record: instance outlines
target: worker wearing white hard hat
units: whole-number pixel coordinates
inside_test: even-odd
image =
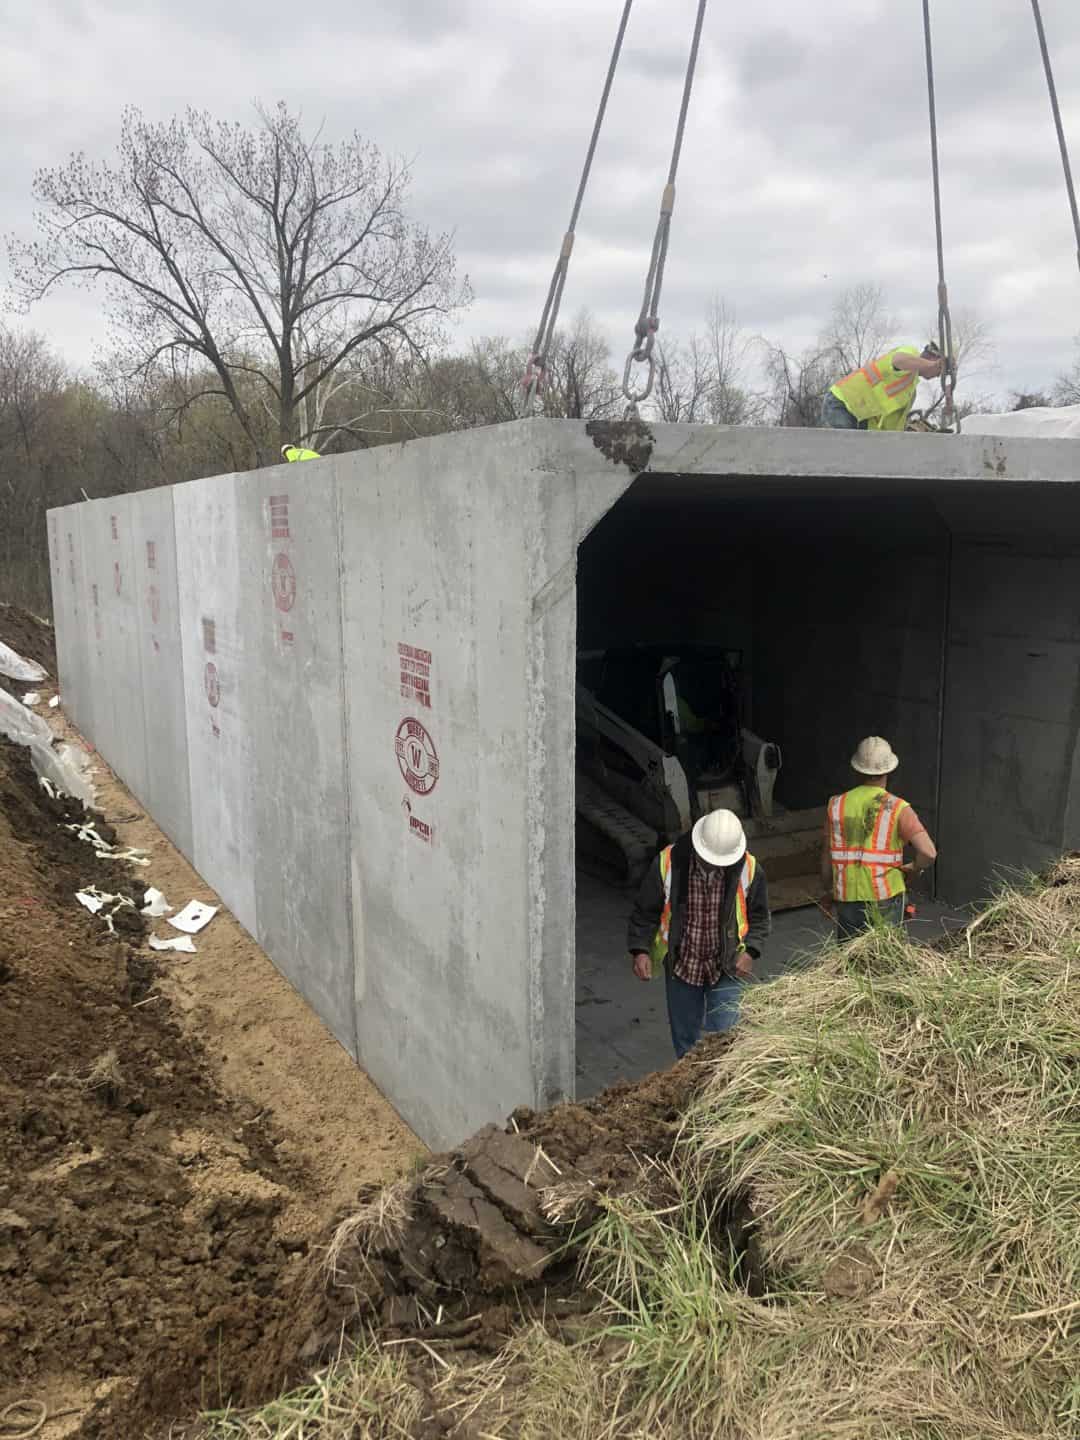
[[[838,939],[845,939],[879,923],[902,926],[905,912],[906,877],[928,869],[937,858],[936,847],[912,806],[886,787],[900,763],[888,742],[878,735],[862,739],[850,761],[858,783],[843,794],[832,796],[827,806],[821,875],[827,888],[825,906],[835,911]],[[905,863],[904,847],[910,847],[915,857]]]
[[[726,1030],[737,1021],[742,988],[752,977],[753,965],[771,928],[765,870],[748,851],[745,833],[737,815],[721,808],[701,817],[690,832],[662,850],[646,871],[628,926],[628,945],[635,975],[643,982],[664,971],[671,1037],[677,1057],[681,1057],[706,1033]]]

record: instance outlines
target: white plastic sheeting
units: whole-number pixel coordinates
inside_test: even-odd
[[[1038,407],[1002,414],[972,415],[963,421],[963,434],[978,435],[1038,438],[1080,438],[1080,405],[1058,407]]]
[[[0,641],[0,674],[17,681],[25,683],[38,682],[46,678],[47,672],[35,662],[27,660],[4,643]]]
[[[66,793],[88,804],[94,803],[95,793],[88,776],[89,756],[79,747],[67,743],[53,749],[53,733],[44,720],[5,691],[0,688],[0,735],[29,748],[35,773]]]

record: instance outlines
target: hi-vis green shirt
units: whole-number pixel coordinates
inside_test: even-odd
[[[903,430],[917,391],[918,377],[914,371],[897,370],[894,363],[897,356],[903,354],[918,355],[918,350],[908,345],[893,349],[849,374],[831,387],[831,393],[838,398],[858,421],[867,423],[868,429],[885,430]]]
[[[284,448],[283,453],[285,460],[289,462],[295,462],[312,460],[322,458],[319,453],[313,450],[294,446],[289,446]]]

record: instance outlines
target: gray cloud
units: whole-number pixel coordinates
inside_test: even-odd
[[[253,99],[285,99],[332,138],[357,128],[391,152],[413,157],[415,210],[431,227],[456,231],[461,268],[471,275],[477,302],[455,333],[524,336],[535,323],[572,198],[619,11],[619,0],[549,0],[542,8],[476,0],[327,0],[307,12],[274,0],[129,0],[53,0],[6,17],[0,119],[9,138],[0,162],[8,229],[30,232],[32,172],[80,148],[95,156],[110,152],[126,102],[162,119],[192,103],[226,119],[250,120]],[[710,8],[681,173],[662,319],[666,337],[693,329],[714,292],[728,298],[746,329],[796,347],[813,342],[839,292],[855,281],[882,283],[904,338],[919,338],[937,307],[921,28],[916,7],[898,10],[894,0],[835,0],[825,9],[779,0]],[[1080,329],[1080,277],[1030,11],[1015,0],[941,0],[934,6],[948,271],[953,302],[982,314],[998,341],[998,367],[978,389],[1043,386],[1072,360],[1072,338]],[[694,0],[638,0],[583,216],[565,301],[566,313],[589,306],[622,357],[636,313],[670,148]],[[1080,10],[1069,0],[1043,0],[1066,122],[1080,168]],[[33,318],[69,356],[85,361],[105,334],[99,300],[72,292],[47,303]]]

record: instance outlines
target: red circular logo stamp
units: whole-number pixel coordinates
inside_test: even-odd
[[[287,554],[282,552],[275,557],[272,568],[271,583],[276,607],[283,612],[291,610],[295,601],[297,588],[295,571]]]
[[[159,590],[156,584],[149,584],[147,592],[148,607],[152,621],[155,626],[159,623],[161,607]]]
[[[426,796],[433,790],[439,777],[439,760],[434,742],[425,727],[416,719],[406,718],[401,723],[396,733],[395,749],[402,776],[408,786],[416,793]]]
[[[214,708],[218,707],[220,700],[220,681],[216,665],[212,661],[208,661],[205,666],[204,683],[206,693],[209,704]]]

